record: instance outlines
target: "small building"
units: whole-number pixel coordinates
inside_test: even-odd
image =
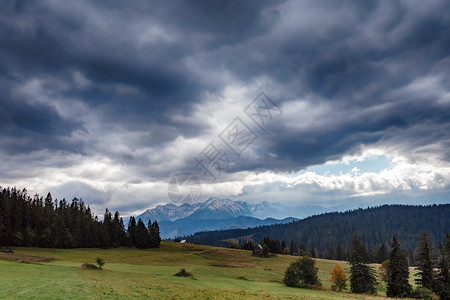
[[[186,240],[181,240],[180,243],[184,243],[182,244],[186,243]]]
[[[262,257],[263,255],[263,247],[259,244],[255,246],[253,250],[253,254],[254,256],[258,256]]]

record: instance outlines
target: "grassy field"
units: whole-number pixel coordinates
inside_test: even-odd
[[[338,262],[348,275],[348,263],[317,259],[315,264],[319,269],[319,276],[325,290],[310,290],[286,287],[282,282],[285,270],[294,257],[280,255],[269,258],[254,258],[249,251],[164,242],[160,248],[144,250],[123,248],[111,249],[60,249],[16,248],[13,254],[0,254],[0,299],[36,299],[40,298],[51,299],[102,299],[106,298],[123,299],[303,299],[384,299],[380,296],[357,295],[349,293],[338,293],[330,291],[329,272]],[[86,270],[81,268],[82,263],[95,263],[97,257],[101,257],[106,263],[103,270]],[[174,276],[182,267],[193,274],[193,278]],[[384,287],[379,287],[379,295],[384,295]],[[16,261],[28,261],[33,263],[20,263]]]

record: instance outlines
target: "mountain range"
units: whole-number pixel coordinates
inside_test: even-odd
[[[215,197],[210,197],[204,202],[200,202],[192,204],[185,203],[179,206],[171,203],[164,205],[160,205],[152,209],[147,210],[135,219],[141,218],[146,224],[150,220],[157,220],[159,224],[162,238],[173,238],[177,236],[187,235],[203,231],[253,227],[281,223],[287,223],[297,219],[293,217],[287,217],[280,219],[272,217],[274,216],[285,214],[285,208],[279,204],[271,204],[265,201],[257,204],[252,204],[241,201],[233,201],[229,199],[223,199]],[[304,207],[304,214],[310,215],[325,209],[320,207]]]

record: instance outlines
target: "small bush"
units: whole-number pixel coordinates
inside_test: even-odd
[[[193,275],[192,274],[188,272],[187,272],[184,268],[182,269],[178,272],[175,274],[174,275],[174,276],[183,277],[193,277]]]
[[[5,253],[14,253],[14,251],[12,249],[8,248],[0,248],[0,252]]]
[[[388,277],[389,271],[389,260],[385,260],[379,267],[378,269],[379,277],[381,280],[387,284],[388,283],[389,275]]]
[[[100,268],[93,264],[88,264],[86,263],[81,266],[83,270],[84,269],[96,270],[100,269]]]
[[[315,261],[309,257],[304,256],[300,258],[292,263],[287,269],[285,273],[284,282],[287,286],[305,288],[309,288],[314,285],[319,287],[321,284],[317,276],[318,268],[315,267]]]
[[[229,244],[229,248],[232,249],[240,249],[239,245],[236,243],[230,242]]]
[[[412,298],[419,299],[432,299],[432,293],[429,289],[419,286],[412,291],[411,296]]]
[[[102,268],[105,264],[105,263],[101,258],[97,258],[96,262],[97,262],[99,270],[100,269],[102,269]]]

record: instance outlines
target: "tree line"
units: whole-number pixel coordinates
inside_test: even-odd
[[[126,231],[123,219],[117,210],[114,215],[106,208],[102,222],[94,215],[89,207],[80,199],[75,198],[69,203],[64,199],[59,201],[53,199],[50,193],[44,198],[38,195],[29,196],[26,189],[20,190],[13,188],[3,188],[0,193],[0,246],[27,246],[61,248],[89,248],[96,247],[103,248],[118,247],[122,246],[144,248],[158,247],[161,241],[158,223],[149,221],[147,228],[140,218],[137,223],[133,216],[131,217]]]
[[[310,252],[312,257],[339,260],[349,260],[352,236],[356,231],[359,237],[366,245],[370,261],[380,263],[387,259],[387,254],[390,248],[389,244],[393,234],[397,237],[407,255],[409,262],[414,265],[414,255],[417,239],[417,233],[423,231],[429,232],[430,236],[435,240],[442,240],[450,227],[450,204],[443,205],[418,206],[404,205],[386,205],[342,212],[327,213],[284,224],[279,224],[243,229],[234,229],[205,232],[201,232],[182,238],[192,243],[228,247],[228,241],[238,241],[238,245],[242,247],[247,242],[249,235],[255,244],[267,236],[276,241],[272,253],[283,253],[284,249],[282,245],[283,241],[288,247],[293,244],[300,249]]]

